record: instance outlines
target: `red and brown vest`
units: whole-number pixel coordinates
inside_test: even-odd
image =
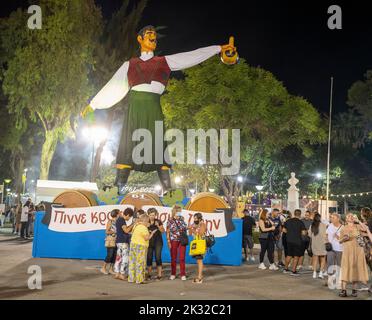
[[[165,57],[158,57],[156,56],[146,61],[144,61],[139,58],[133,58],[129,60],[128,77],[128,82],[130,87],[146,83],[146,84],[150,84],[153,80],[161,83],[166,87],[171,71],[166,61]]]

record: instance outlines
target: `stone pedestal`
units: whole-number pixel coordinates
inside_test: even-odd
[[[299,209],[299,190],[296,186],[296,184],[300,181],[295,177],[295,173],[293,172],[291,173],[291,177],[288,181],[288,182],[290,186],[288,190],[287,210],[288,210],[293,214],[295,209]]]

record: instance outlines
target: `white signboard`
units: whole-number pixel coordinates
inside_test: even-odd
[[[127,208],[135,208],[131,205],[106,205],[104,206],[98,206],[79,208],[52,208],[51,217],[49,227],[50,230],[60,232],[84,232],[88,231],[105,230],[110,212],[115,209],[123,211]],[[225,237],[227,233],[225,221],[225,216],[224,212],[210,213],[202,213],[208,231],[216,237]],[[159,220],[163,223],[165,227],[171,215],[171,207],[153,206],[149,205],[141,208],[146,211],[152,207],[156,208],[159,213]],[[193,223],[193,216],[197,211],[183,210],[181,212],[185,222],[189,225]]]
[[[106,228],[108,217],[111,211],[118,208],[121,212],[128,208],[135,208],[131,205],[106,205],[104,206],[98,206],[78,208],[52,208],[50,224],[49,225],[49,229],[53,231],[62,232],[80,232],[102,230]]]

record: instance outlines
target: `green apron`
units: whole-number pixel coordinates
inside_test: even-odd
[[[163,142],[163,147],[161,151],[161,164],[155,164],[155,121],[164,121],[164,116],[161,109],[160,100],[161,95],[149,92],[143,92],[131,90],[128,94],[129,98],[127,113],[125,114],[123,124],[122,133],[117,156],[117,165],[129,165],[136,171],[147,172],[156,171],[164,165],[170,166],[164,161],[164,151],[167,143]],[[132,141],[132,134],[137,129],[146,129],[151,132],[152,140],[152,159],[151,164],[135,164],[132,157],[133,148],[143,140],[143,138],[139,141]],[[164,140],[163,136],[157,138]],[[163,125],[163,133],[165,133],[164,128],[164,122]]]

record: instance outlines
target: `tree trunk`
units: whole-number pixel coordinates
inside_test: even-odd
[[[40,166],[40,179],[43,180],[48,180],[49,170],[50,166],[58,141],[58,135],[52,130],[46,130],[45,133],[45,140],[42,148]]]
[[[95,154],[93,167],[91,179],[92,182],[95,182],[97,178],[99,171],[100,164],[103,150],[105,145],[108,139],[104,139],[99,145],[97,149]],[[108,132],[111,132],[111,129],[114,118],[115,112],[114,108],[108,112],[108,115],[106,121],[105,121]]]
[[[96,153],[94,157],[93,169],[92,170],[91,182],[95,182],[97,178],[99,171],[100,164],[102,155],[103,149],[107,141],[107,139],[106,139],[101,142],[100,143],[96,151]]]
[[[20,196],[23,191],[22,176],[22,175],[24,171],[24,160],[20,152],[18,151],[13,151],[12,154],[11,169],[13,174],[12,174],[14,178],[14,182],[13,185],[15,189],[15,193],[18,195],[18,199],[20,199]]]

